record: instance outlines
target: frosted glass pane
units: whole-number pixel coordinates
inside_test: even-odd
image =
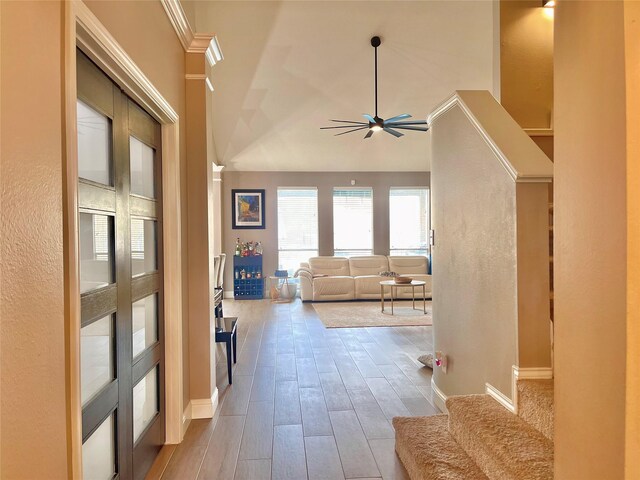
[[[100,390],[113,379],[113,354],[112,350],[113,340],[113,325],[112,316],[110,315],[81,328],[81,396],[83,406]]]
[[[111,147],[111,120],[79,100],[77,104],[78,156],[78,173],[81,178],[112,186]]]
[[[133,357],[135,357],[151,345],[157,341],[157,294],[153,294],[137,301],[133,303],[132,307],[133,325]]]
[[[144,430],[151,422],[158,411],[158,394],[157,371],[157,366],[149,372],[133,389],[133,426],[134,442],[136,442]]]
[[[82,446],[83,480],[109,480],[115,476],[115,440],[114,417],[112,413],[86,441]]]
[[[146,220],[135,218],[131,218],[131,249],[132,275],[134,276],[157,270],[157,261],[156,226],[156,222],[152,220]]]
[[[113,282],[113,263],[114,259],[113,248],[113,217],[86,213],[79,213],[79,242],[80,264],[80,289],[81,293],[105,286]]]
[[[356,255],[370,255],[373,248],[373,191],[369,188],[335,188],[333,194],[333,210],[334,242],[335,254],[355,252]]]
[[[154,154],[154,150],[134,137],[130,137],[130,159],[131,193],[151,198],[155,198]]]

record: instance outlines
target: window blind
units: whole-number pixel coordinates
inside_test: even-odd
[[[310,257],[318,255],[318,194],[316,188],[278,188],[277,196],[279,269],[286,269],[291,274],[298,268],[300,263],[308,261]]]
[[[390,212],[390,250],[392,255],[428,255],[429,206],[429,188],[403,188],[391,187],[390,192],[389,204]]]
[[[334,250],[334,255],[345,256],[370,255],[373,251],[373,192],[371,188],[334,188],[333,197]]]

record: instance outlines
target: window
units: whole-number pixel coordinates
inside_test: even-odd
[[[316,188],[278,188],[277,208],[278,214],[278,268],[287,270],[291,276],[298,268],[301,262],[306,262],[311,257],[318,255],[318,196]]]
[[[389,201],[390,209],[390,255],[428,255],[429,206],[429,188],[397,188],[391,187]]]
[[[373,251],[373,192],[371,188],[334,188],[333,197],[334,251],[334,255],[346,257],[364,255],[371,255]]]

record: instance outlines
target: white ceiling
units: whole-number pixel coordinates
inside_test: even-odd
[[[422,171],[430,169],[429,133],[406,131],[404,137],[396,138],[383,131],[364,141],[365,130],[335,137],[332,131],[319,130],[333,119],[361,121],[363,113],[374,113],[373,80],[373,49],[370,45],[370,36],[381,35],[382,43],[379,49],[379,115],[385,119],[404,112],[422,120],[439,103],[457,89],[485,89],[493,92],[499,78],[498,23],[494,1],[309,1],[259,2],[237,1],[197,2],[187,8],[195,13],[195,29],[200,32],[211,31],[217,34],[225,59],[213,68],[213,130],[219,163],[231,170],[259,171]]]

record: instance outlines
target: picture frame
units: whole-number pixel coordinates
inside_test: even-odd
[[[232,229],[265,229],[265,189],[232,189],[231,193],[232,197]]]

